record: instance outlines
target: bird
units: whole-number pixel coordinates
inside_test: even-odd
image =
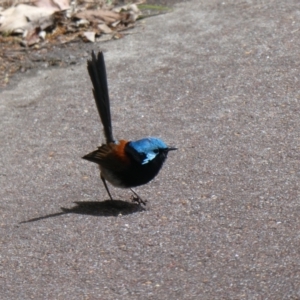
[[[170,151],[177,150],[177,147],[169,147],[161,139],[154,137],[148,137],[133,141],[122,140],[115,140],[113,136],[110,107],[110,102],[108,89],[107,76],[103,52],[99,51],[97,57],[93,50],[91,54],[92,59],[87,61],[87,68],[93,87],[93,93],[97,108],[103,127],[104,134],[106,141],[94,151],[82,157],[84,159],[99,165],[100,173],[100,177],[109,196],[110,200],[113,200],[106,181],[118,188],[128,188],[134,193],[132,200],[145,205],[146,203],[132,188],[146,184],[154,178],[158,174],[166,159]]]

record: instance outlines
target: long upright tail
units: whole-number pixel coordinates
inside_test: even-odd
[[[111,119],[110,108],[110,103],[108,90],[106,70],[105,65],[103,53],[99,52],[97,58],[93,50],[92,55],[92,60],[88,60],[87,68],[93,85],[93,91],[94,97],[99,114],[104,128],[104,132],[106,139],[106,143],[114,142],[112,131]]]

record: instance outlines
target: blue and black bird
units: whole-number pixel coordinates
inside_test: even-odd
[[[158,173],[167,157],[169,151],[178,149],[174,147],[169,147],[160,139],[153,137],[144,138],[139,140],[133,141],[120,140],[116,141],[113,137],[111,120],[110,105],[105,64],[103,53],[99,52],[97,58],[94,52],[92,52],[92,59],[88,61],[87,67],[93,86],[93,92],[96,104],[104,129],[106,143],[101,145],[98,149],[84,156],[83,159],[93,162],[98,164],[100,169],[100,176],[107,192],[111,200],[113,199],[106,183],[107,180],[114,186],[121,188],[130,188],[135,195],[134,200],[140,203],[146,204],[131,188],[145,184],[152,180]]]

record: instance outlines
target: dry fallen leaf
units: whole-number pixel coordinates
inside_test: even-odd
[[[85,41],[91,42],[95,42],[95,32],[91,31],[87,31],[89,32],[84,32],[83,35]]]
[[[41,20],[48,25],[50,23],[52,23],[51,16],[55,10],[51,8],[43,8],[22,4],[17,6],[8,8],[0,13],[0,32],[5,33],[23,32],[26,30],[31,31],[36,27],[40,26]]]
[[[39,7],[50,8],[57,10],[65,10],[70,8],[69,1],[70,0],[38,0],[35,2],[35,6]]]
[[[112,29],[108,27],[105,23],[101,24],[98,24],[98,29],[99,27],[100,31],[106,34],[112,33]]]
[[[87,20],[92,23],[105,23],[109,25],[121,19],[121,18],[120,14],[115,12],[104,10],[86,10],[75,14],[74,17],[75,18],[79,19],[83,19]]]

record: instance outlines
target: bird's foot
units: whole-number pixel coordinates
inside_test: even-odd
[[[144,201],[131,187],[130,190],[131,190],[133,194],[131,198],[132,202],[136,202],[140,205],[141,204],[146,205],[147,201],[147,200]]]
[[[129,189],[132,191],[133,195],[131,195],[131,200],[132,202],[136,202],[140,205],[142,204],[146,205],[147,201],[148,200],[143,200],[133,189]]]
[[[138,203],[139,205],[144,204],[142,205],[146,205],[147,201],[148,200],[144,200],[137,195],[132,195],[131,197],[131,201],[134,202]]]

